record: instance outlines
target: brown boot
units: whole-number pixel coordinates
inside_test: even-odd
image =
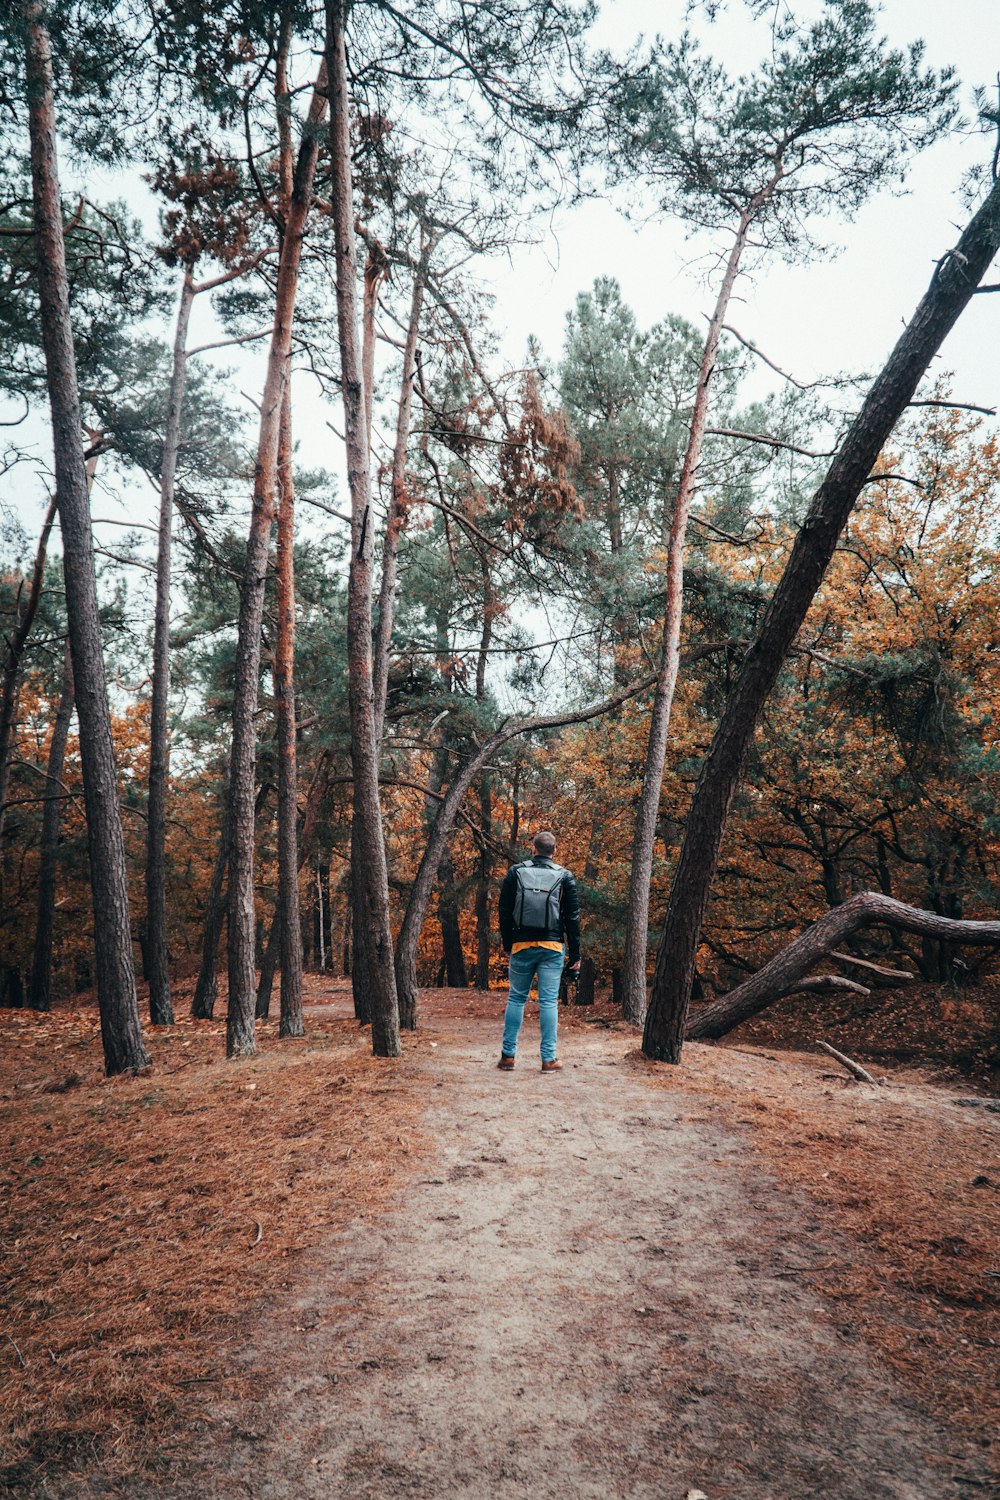
[[[563,1064],[559,1059],[552,1059],[554,1060],[542,1061],[541,1066],[541,1070],[543,1073],[562,1070]]]
[[[512,1071],[515,1066],[515,1057],[512,1055],[501,1054],[501,1057],[497,1066],[501,1071]]]

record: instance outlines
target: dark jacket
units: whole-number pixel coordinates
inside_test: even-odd
[[[522,936],[514,921],[514,908],[517,886],[516,867],[511,867],[502,883],[499,900],[499,919],[501,936],[504,950],[509,953],[516,942],[566,941],[568,948],[568,965],[576,964],[580,956],[580,918],[578,893],[574,875],[566,870],[560,888],[560,922],[558,930],[548,929],[542,936],[536,931]],[[550,857],[532,856],[531,864],[552,868],[556,864]]]

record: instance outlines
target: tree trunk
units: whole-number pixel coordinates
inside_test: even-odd
[[[343,928],[342,957],[341,972],[344,979],[350,978],[352,971],[352,905],[349,888],[345,895],[345,904]]]
[[[53,430],[56,488],[62,535],[67,609],[78,714],[93,897],[96,971],[105,1064],[108,1074],[135,1071],[148,1065],[137,1005],[125,859],[104,664],[75,357],[72,332],[56,153],[56,134],[50,45],[42,0],[28,0],[25,6],[28,107],[39,302]]]
[[[0,913],[4,912],[3,889],[3,840],[9,779],[10,756],[22,658],[41,598],[47,547],[56,512],[56,501],[54,497],[49,502],[36,551],[27,597],[22,607],[18,596],[14,626],[9,636],[5,637],[6,654],[0,688]]]
[[[915,908],[873,891],[853,896],[842,905],[825,914],[742,985],[700,1010],[686,1026],[686,1038],[696,1040],[718,1039],[803,984],[810,968],[855,932],[874,925],[882,925],[952,943],[1000,948],[1000,922],[955,920]]]
[[[154,1025],[172,1025],[174,1021],[169,974],[165,870],[166,804],[169,775],[168,709],[170,674],[169,633],[171,566],[171,539],[175,481],[186,380],[187,333],[195,290],[190,268],[185,268],[175,328],[173,360],[160,473],[160,499],[153,644],[146,866],[146,945],[150,1019]]]
[[[301,833],[297,834],[295,854],[296,860],[295,891],[298,928],[300,985],[299,990],[301,998],[301,973],[304,962],[303,915],[299,898],[298,875],[310,853],[322,801],[328,787],[329,752],[323,751],[309,791]],[[257,991],[256,1019],[269,1017],[274,977],[281,950],[282,934],[281,913],[281,893],[279,888]],[[282,1032],[279,1025],[279,1035],[300,1035],[304,1032]]]
[[[374,533],[361,354],[359,350],[350,117],[345,42],[346,0],[327,0],[327,59],[330,87],[331,202],[336,254],[336,285],[348,475],[351,503],[351,554],[348,582],[347,648],[353,784],[352,864],[356,935],[365,924],[365,982],[372,1021],[372,1048],[377,1056],[397,1056],[401,1051],[389,914],[388,875],[379,796],[379,738],[374,696],[372,634],[372,572]]]
[[[363,280],[364,285],[362,313],[362,364],[366,443],[370,461],[372,441],[376,339],[376,320],[379,292],[389,272],[389,262],[383,248],[373,236],[368,237],[368,249]]]
[[[409,507],[406,485],[406,459],[410,431],[412,396],[423,293],[430,247],[426,244],[413,283],[410,315],[405,343],[393,457],[390,502],[384,538],[377,629],[374,651],[374,696],[376,728],[380,746],[383,738],[390,648],[394,623],[399,543]]]
[[[38,903],[32,965],[27,1004],[32,1009],[46,1012],[51,1008],[51,956],[58,869],[58,851],[62,804],[62,775],[68,734],[74,706],[72,662],[68,638],[65,647],[59,704],[54,722],[48,757],[39,859]]]
[[[294,479],[292,453],[290,390],[286,382],[283,406],[278,469],[280,497],[277,534],[277,628],[274,667],[274,686],[277,715],[278,784],[278,846],[279,880],[278,916],[280,927],[281,982],[279,1036],[303,1036],[302,993],[302,951],[298,877],[300,862],[298,847],[297,764],[294,674],[295,613],[294,548]]]
[[[996,183],[953,250],[941,259],[925,295],[869,393],[816,494],[756,638],[745,657],[702,768],[689,815],[658,954],[651,1004],[643,1041],[643,1051],[654,1059],[679,1063],[704,913],[730,807],[761,712],[824,576],[842,530],[879,455],[945,337],[972,296],[1000,246],[1000,183]]]
[[[217,991],[217,966],[219,941],[228,906],[228,891],[226,887],[226,875],[229,859],[229,816],[227,795],[223,808],[219,839],[219,847],[210,884],[203,937],[201,965],[192,1001],[191,1014],[195,1019],[213,1020]]]
[[[275,974],[278,967],[281,950],[281,928],[280,897],[279,893],[270,925],[262,963],[260,967],[255,1006],[255,1020],[268,1019],[270,1012],[270,1005]]]
[[[455,871],[450,850],[446,841],[437,872],[438,894],[438,916],[442,938],[442,976],[438,987],[446,980],[449,986],[464,987],[468,984],[459,926],[459,914],[454,892]],[[447,773],[448,753],[446,730],[442,729],[440,744],[436,750],[428,786],[431,794],[440,794]],[[447,653],[447,628],[439,617],[438,626],[438,659],[441,672],[451,689],[453,685],[453,675]],[[439,802],[437,795],[428,795],[425,799],[425,817],[430,828],[433,824]]]
[[[319,127],[326,109],[325,66],[315,84],[300,147],[278,261],[274,317],[262,400],[252,513],[241,595],[234,679],[233,726],[230,778],[230,819],[227,1056],[247,1056],[255,1050],[255,1003],[254,778],[261,633],[270,533],[274,514],[280,428],[300,262],[319,143]]]
[[[480,825],[482,832],[475,904],[477,944],[475,980],[475,988],[484,990],[489,988],[491,945],[490,903],[489,899],[491,868],[489,841],[492,829],[492,799],[490,777],[484,774],[480,780]]]
[[[514,863],[517,856],[518,844],[521,816],[520,790],[521,766],[519,762],[515,762],[513,773],[511,791],[511,822],[508,837],[508,856],[510,863]]]
[[[459,921],[459,908],[455,892],[455,874],[453,861],[447,846],[438,871],[440,886],[438,913],[441,928],[445,973],[448,986],[466,988],[468,979]]]
[[[325,970],[327,966],[326,924],[326,906],[322,875],[322,866],[317,863],[316,874],[316,902],[317,924],[317,937],[319,953],[319,968],[321,972]]]
[[[636,812],[622,970],[624,993],[623,1018],[639,1026],[645,1019],[649,904],[654,847],[670,721],[679,665],[683,596],[683,570],[685,541],[707,424],[709,391],[716,363],[718,345],[751,221],[746,213],[741,219],[705,341],[687,446],[673,510],[668,550],[665,609],[660,667],[651,712],[642,788]]]

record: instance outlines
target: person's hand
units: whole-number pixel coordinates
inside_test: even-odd
[[[581,961],[579,960],[568,966],[568,973],[575,975],[579,975]]]

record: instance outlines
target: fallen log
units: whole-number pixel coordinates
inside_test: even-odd
[[[822,916],[750,978],[691,1017],[684,1035],[690,1040],[718,1039],[801,986],[810,969],[858,930],[879,925],[947,941],[959,945],[1000,947],[1000,922],[950,919],[910,906],[876,892],[860,893]]]
[[[824,1041],[818,1039],[817,1044],[822,1050],[842,1064],[856,1080],[876,1085],[877,1081],[870,1073],[859,1064]]]

